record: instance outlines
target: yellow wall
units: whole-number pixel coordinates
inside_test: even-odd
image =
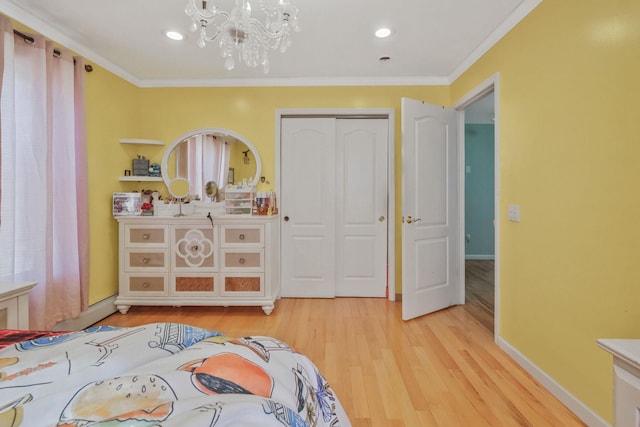
[[[90,303],[95,303],[114,294],[118,280],[118,234],[117,227],[111,213],[112,192],[130,191],[116,179],[126,169],[131,169],[131,158],[135,153],[127,154],[126,150],[130,151],[134,148],[118,144],[121,137],[131,137],[139,133],[139,124],[136,115],[139,89],[133,85],[94,65],[94,72],[86,73],[87,125],[90,213]]]
[[[131,159],[137,154],[143,154],[152,161],[161,162],[164,146],[132,146],[119,144],[119,138],[148,138],[163,140],[166,146],[189,130],[205,127],[220,127],[232,130],[246,137],[259,150],[263,163],[263,174],[273,187],[275,172],[275,113],[277,109],[304,108],[394,108],[396,113],[395,150],[396,170],[400,171],[400,97],[411,97],[442,105],[449,104],[449,91],[447,87],[342,87],[230,88],[136,88],[97,68],[90,76],[88,83],[87,107],[89,116],[89,162],[98,166],[90,171],[90,185],[94,185],[91,197],[91,235],[92,241],[90,302],[94,303],[117,293],[117,223],[111,216],[111,194],[115,191],[132,191],[149,188],[167,194],[162,183],[122,183],[117,180],[124,169],[131,169]],[[400,224],[396,223],[397,244],[396,263],[398,268],[395,280],[391,279],[393,285],[400,291]],[[400,174],[396,183],[396,216],[400,219]],[[269,190],[266,186],[258,190]]]
[[[637,124],[640,111],[640,3],[626,0],[593,1],[575,0],[545,0],[534,11],[452,86],[452,100],[458,99],[495,73],[499,71],[500,145],[500,268],[501,333],[506,340],[570,392],[605,419],[612,420],[612,376],[611,357],[595,345],[596,338],[640,338],[640,225],[640,199],[637,188],[640,183],[640,147]],[[507,204],[520,204],[521,223],[513,223],[506,220]]]

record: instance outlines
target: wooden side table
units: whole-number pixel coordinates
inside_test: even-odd
[[[30,290],[38,283],[34,282],[0,282],[0,328],[5,329],[14,329],[29,330],[29,307],[28,298]]]

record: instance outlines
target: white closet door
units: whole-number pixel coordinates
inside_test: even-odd
[[[282,295],[286,297],[335,297],[335,118],[283,118],[281,122],[281,194],[279,210],[281,221],[281,253]]]
[[[387,285],[387,159],[388,119],[338,119],[336,127],[336,296],[385,297]]]

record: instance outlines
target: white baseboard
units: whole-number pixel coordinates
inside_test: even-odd
[[[90,305],[87,311],[83,312],[77,318],[65,320],[56,324],[52,330],[57,331],[72,331],[84,329],[112,314],[117,311],[114,302],[117,296],[115,295],[97,303]]]
[[[589,408],[533,363],[501,337],[497,337],[497,345],[504,351],[557,398],[570,410],[585,423],[591,427],[612,427],[608,423]]]
[[[495,255],[465,255],[465,260],[495,260]]]

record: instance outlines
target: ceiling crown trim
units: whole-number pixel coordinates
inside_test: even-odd
[[[449,85],[457,79],[544,0],[524,0],[495,31],[490,34],[449,76],[375,77],[346,77],[272,78],[189,80],[156,80],[142,79],[138,76],[133,75],[81,43],[74,40],[61,31],[48,24],[12,2],[4,1],[0,2],[0,11],[14,20],[30,28],[110,72],[136,86],[145,88],[162,87],[264,87],[325,86],[434,86]]]

